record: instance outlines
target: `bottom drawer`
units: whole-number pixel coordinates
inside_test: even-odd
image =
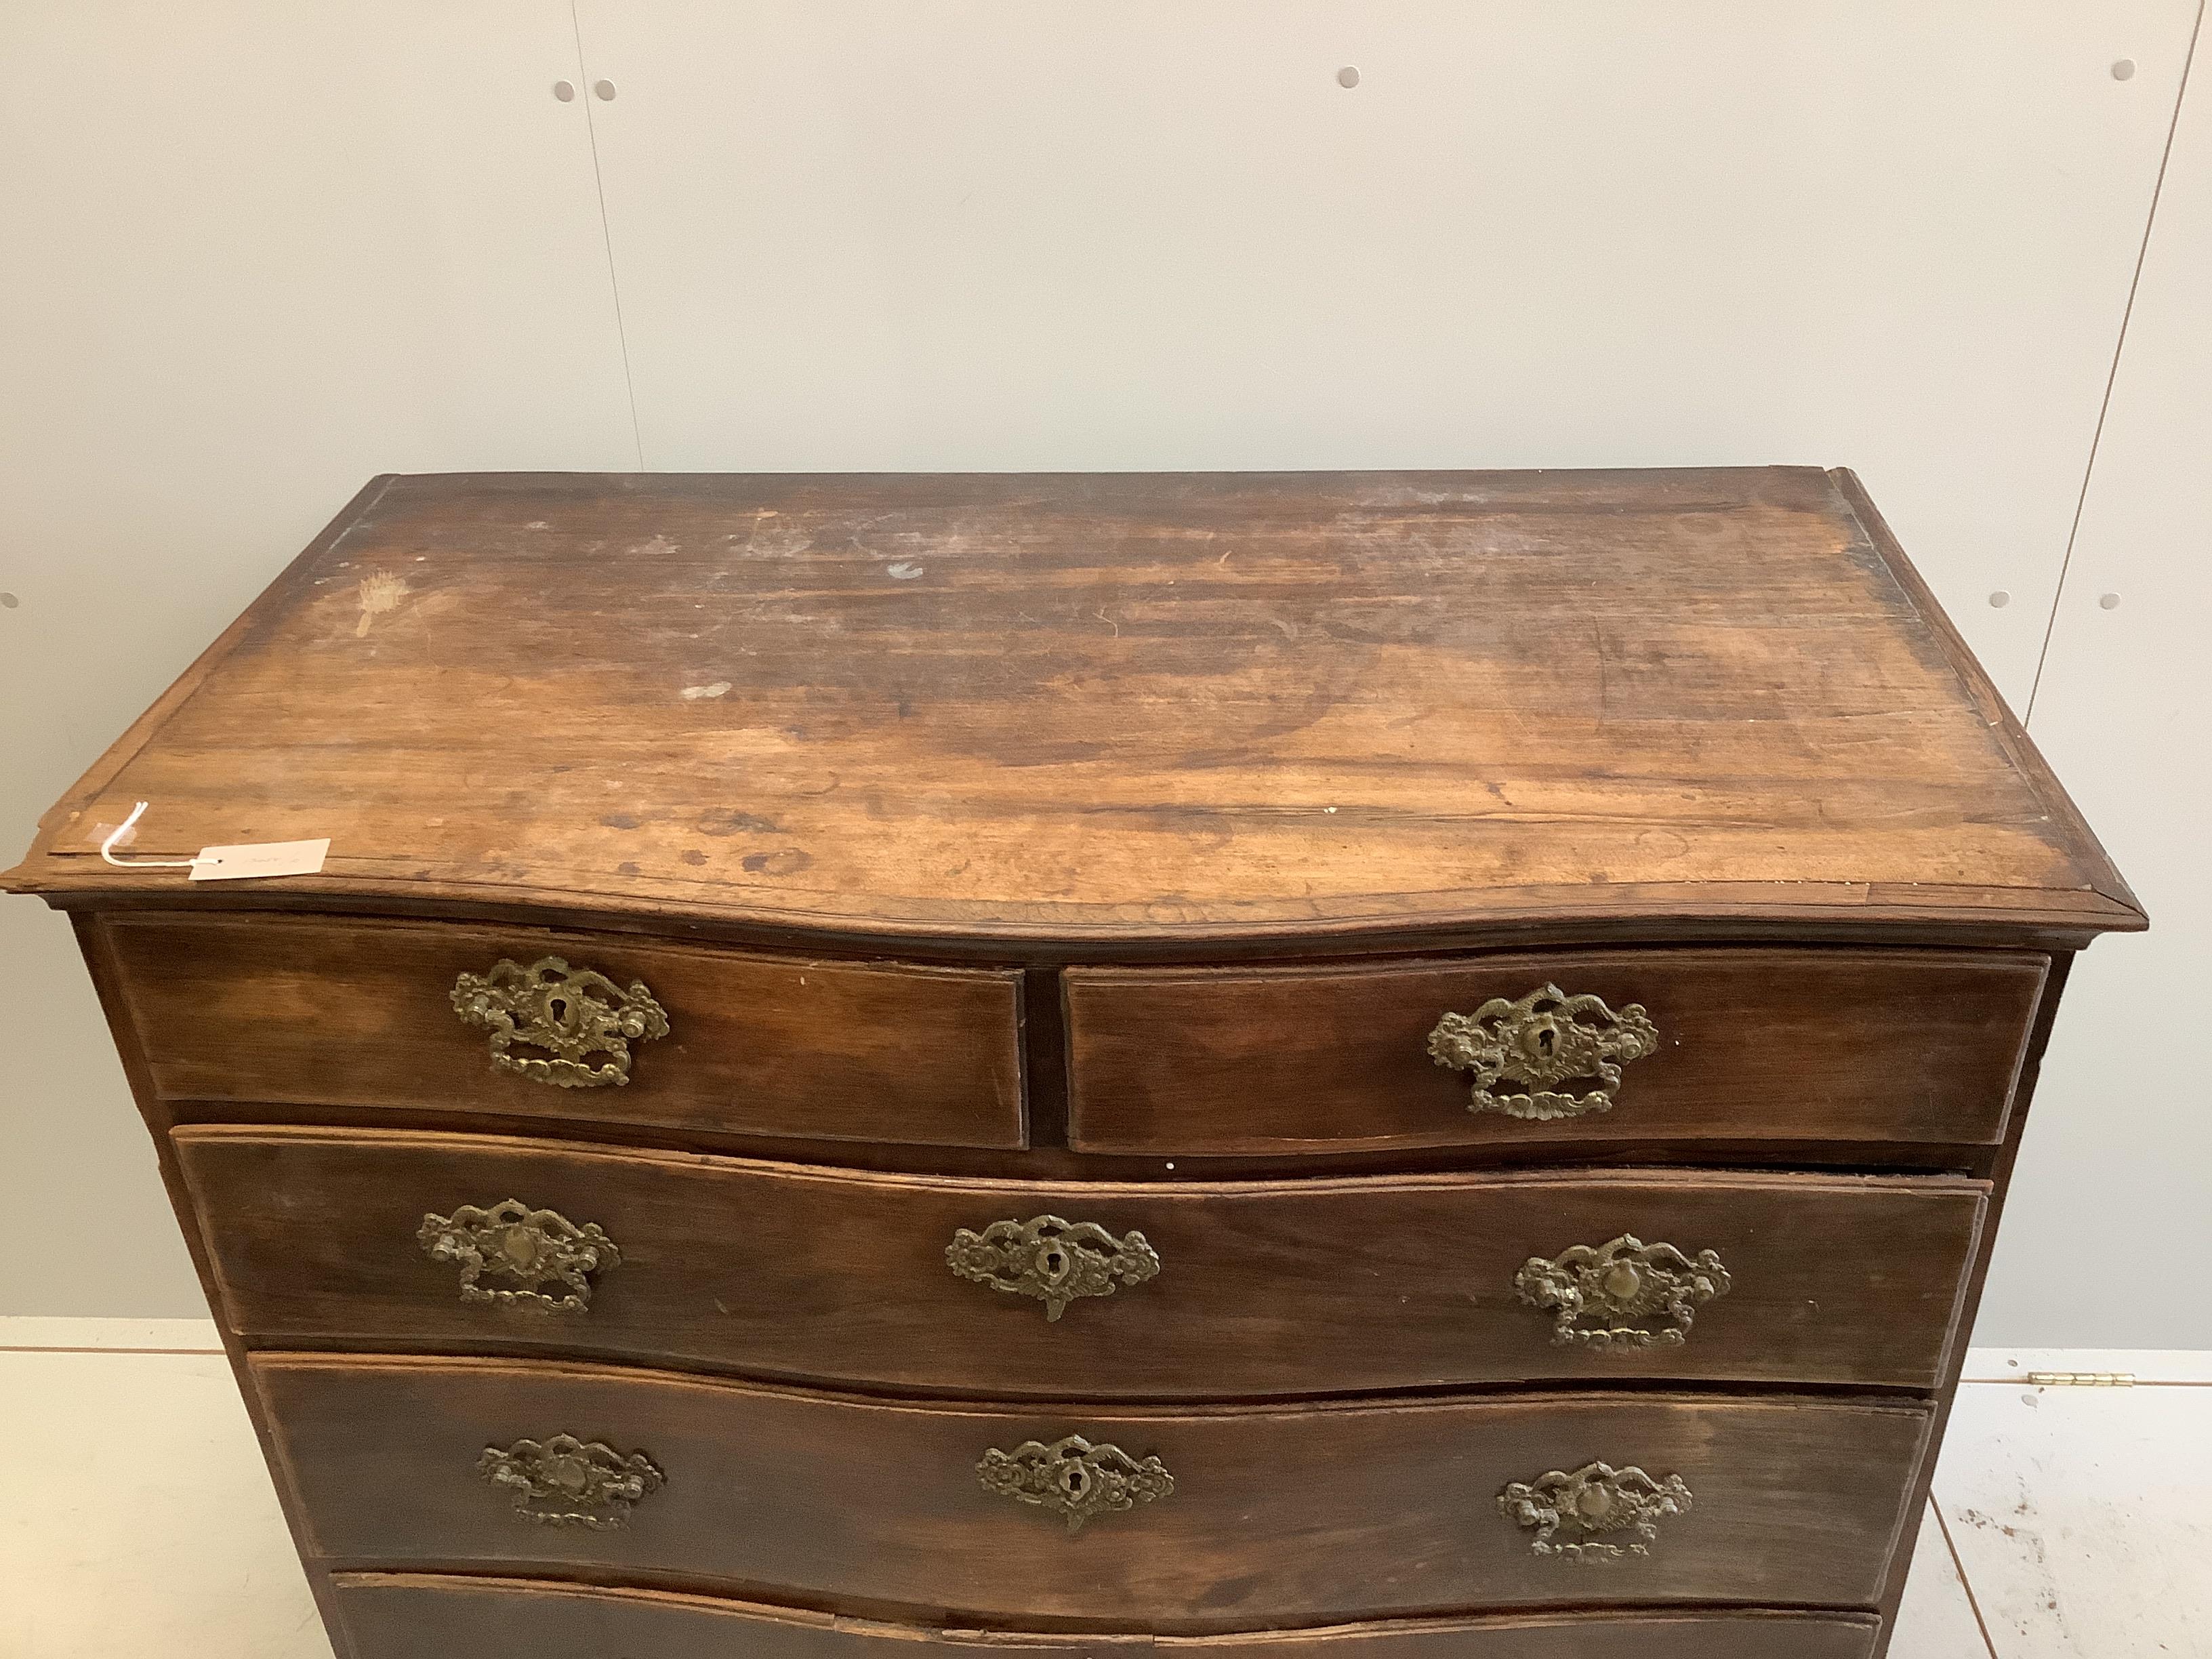
[[[1797,1397],[1589,1394],[1194,1410],[894,1403],[602,1367],[490,1361],[263,1356],[251,1362],[315,1553],[334,1565],[647,1575],[770,1598],[861,1601],[924,1620],[1047,1621],[1195,1632],[1473,1608],[1689,1601],[1868,1607],[1878,1601],[1929,1418],[1924,1407]],[[1619,1473],[1559,1482],[1601,1462]]]
[[[465,1655],[470,1659],[696,1659],[741,1654],[751,1659],[1137,1659],[1146,1649],[1171,1650],[1171,1659],[1868,1659],[1880,1627],[1873,1617],[1762,1613],[1517,1616],[1340,1626],[1296,1632],[1187,1638],[1024,1634],[927,1630],[676,1595],[495,1580],[392,1575],[343,1575],[335,1581],[336,1606],[357,1659],[416,1659],[425,1653]]]

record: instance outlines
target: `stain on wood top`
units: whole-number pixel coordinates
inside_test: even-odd
[[[100,863],[97,845],[141,798],[152,803],[131,852],[185,857],[206,844],[331,837],[325,874],[259,884],[252,900],[575,907],[888,940],[966,938],[1086,945],[1362,934],[1419,939],[1595,921],[1669,932],[1845,926],[2069,935],[2142,926],[2139,908],[1845,472],[1766,468],[1617,472],[906,476],[449,475],[377,479],[54,811],[11,885],[72,902],[118,894],[184,896],[183,871],[125,872]]]

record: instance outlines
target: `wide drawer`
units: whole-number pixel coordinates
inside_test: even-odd
[[[1936,1386],[1988,1190],[1971,1180],[1656,1171],[1538,1172],[1176,1185],[1030,1183],[830,1172],[746,1160],[611,1151],[475,1136],[202,1127],[175,1134],[229,1323],[252,1342],[564,1352],[951,1392],[1108,1398],[1232,1397],[1531,1380],[1651,1377]]]
[[[1018,974],[788,959],[630,937],[505,927],[275,917],[121,916],[101,922],[156,1090],[166,1098],[304,1103],[646,1124],[763,1136],[1005,1147],[1024,1143]]]
[[[338,1615],[359,1659],[415,1659],[429,1653],[472,1659],[567,1659],[567,1656],[621,1656],[621,1659],[693,1659],[741,1655],[752,1659],[1139,1659],[1158,1649],[1181,1659],[1868,1659],[1880,1627],[1874,1617],[1766,1612],[1516,1615],[1420,1620],[1210,1637],[981,1632],[909,1626],[683,1595],[510,1580],[399,1574],[344,1574],[333,1583]]]
[[[299,1500],[308,1550],[337,1565],[655,1573],[786,1599],[851,1598],[934,1616],[1064,1620],[1198,1630],[1468,1608],[1697,1601],[1869,1607],[1877,1602],[1929,1419],[1923,1407],[1817,1398],[1589,1395],[1194,1411],[886,1403],[626,1370],[512,1362],[258,1356],[250,1362]],[[1649,1549],[1592,1569],[1593,1550],[1638,1546],[1632,1527],[1585,1538],[1573,1516],[1647,1524]],[[1042,1498],[1080,1494],[1073,1515]]]
[[[2024,954],[1850,949],[1651,949],[1497,956],[1375,966],[1236,970],[1072,969],[1065,975],[1073,1145],[1088,1151],[1168,1154],[1279,1154],[1370,1148],[1590,1141],[1874,1141],[1992,1144],[1999,1140],[2046,973],[2046,958]]]

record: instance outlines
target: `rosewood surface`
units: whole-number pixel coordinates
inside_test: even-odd
[[[444,1135],[185,1128],[175,1138],[232,1324],[260,1343],[568,1352],[918,1390],[1109,1398],[1231,1398],[1558,1379],[1605,1384],[1645,1377],[1931,1389],[1936,1382],[1984,1206],[1985,1184],[1948,1178],[1586,1171],[1239,1183],[1039,1183],[863,1176],[775,1164]],[[1524,1263],[1627,1234],[1720,1258],[1727,1293],[1698,1307],[1686,1341],[1602,1349],[1554,1340],[1555,1313],[1516,1293]],[[587,1305],[574,1311],[461,1300],[459,1271],[416,1243],[424,1216],[514,1198],[605,1231],[621,1265],[590,1276]],[[957,1233],[1043,1215],[1142,1234],[1157,1275],[1066,1302],[1054,1320],[1042,1298],[955,1277],[945,1255]],[[1657,1334],[1673,1322],[1650,1315],[1626,1324]]]
[[[618,1591],[442,1575],[344,1574],[337,1595],[346,1626],[368,1652],[446,1652],[477,1659],[546,1659],[553,1654],[620,1654],[623,1659],[723,1659],[740,1651],[750,1659],[1141,1659],[1154,1653],[1182,1659],[1868,1659],[1877,1630],[1871,1619],[1768,1613],[1600,1613],[1509,1616],[1338,1626],[1291,1636],[1042,1635],[910,1626],[660,1593]]]
[[[499,1361],[362,1359],[265,1354],[252,1364],[302,1501],[313,1552],[343,1566],[628,1570],[819,1605],[845,1597],[918,1617],[1203,1632],[1480,1607],[1709,1601],[1863,1607],[1880,1595],[1929,1414],[1924,1406],[1800,1398],[1583,1394],[1295,1407],[1141,1412],[1129,1407],[893,1403],[605,1368]],[[1650,1553],[1610,1571],[1531,1551],[1533,1534],[1499,1512],[1504,1488],[1598,1460],[1680,1478],[1693,1496],[1688,1512],[1664,1520]],[[615,1531],[533,1524],[477,1473],[483,1449],[562,1434],[648,1455],[666,1479]],[[1164,1464],[1174,1492],[1067,1533],[1055,1515],[986,1489],[976,1469],[985,1453],[1076,1434]]]
[[[330,836],[329,866],[285,890],[389,900],[572,904],[890,938],[978,936],[1070,945],[1374,933],[1445,937],[1510,920],[1781,927],[1878,922],[2074,935],[2142,925],[2134,901],[1844,473],[1763,468],[1674,471],[879,477],[457,476],[379,479],[264,596],[205,664],[56,807],[15,884],[61,897],[175,890],[174,872],[124,875],[94,854],[137,799],[152,801],[137,848],[175,856],[209,844]]]
[[[1564,952],[1387,965],[1244,970],[1071,969],[1064,975],[1072,1091],[1070,1143],[1085,1151],[1282,1154],[1343,1148],[1555,1143],[1564,1150],[1598,1132],[1662,1139],[1850,1139],[1989,1143],[1998,1141],[2045,969],[2045,958],[1999,954],[1748,949]],[[1469,1081],[1433,1062],[1426,1039],[1444,1012],[1473,1013],[1494,998],[1510,1000],[1552,981],[1620,1009],[1644,1007],[1658,1031],[1657,1051],[1626,1065],[1613,1106],[1601,1115],[1536,1121],[1472,1111]]]
[[[866,1659],[888,1647],[1109,1659],[1142,1647],[1254,1659],[1880,1659],[2070,955],[2142,913],[1849,472],[1766,468],[1654,472],[791,477],[483,476],[377,479],[55,807],[6,886],[68,908],[341,1659],[574,1653]],[[498,1019],[454,994],[460,977],[552,957],[657,1008],[611,1072],[493,1065]],[[1131,1267],[1109,1296],[997,1289],[963,1236],[1047,1218],[1089,1224]],[[103,863],[98,848],[138,799],[150,804],[125,856],[328,836],[321,873],[229,884]],[[1540,1069],[1632,1006],[1650,1036],[1609,1080],[1570,1067],[1539,1116],[1471,1071]],[[988,1452],[1081,1433],[1098,1443],[1045,1504],[987,1486]],[[1607,1566],[1536,1551],[1500,1492],[1582,1469],[1560,1534],[1622,1551]],[[1133,1467],[1150,1500],[1067,1529],[1054,1511]],[[1694,1309],[1607,1315],[1695,1258]],[[594,1442],[620,1449],[640,1501],[597,1499]],[[464,1275],[574,1292],[566,1308],[463,1291]],[[1484,1037],[1438,1068],[1431,1032],[1486,1007]],[[484,1469],[538,1480],[555,1519],[519,1514]],[[1064,1288],[1066,1230],[1021,1270]],[[1684,1339],[1560,1343],[1559,1325]]]
[[[293,918],[127,915],[104,921],[157,1088],[167,1098],[366,1106],[413,1116],[464,1111],[535,1118],[618,1119],[673,1129],[1006,1148],[1023,1146],[1019,976],[1014,973],[772,957],[689,945],[564,932]],[[641,980],[668,1013],[668,1035],[635,1044],[632,1074],[620,1088],[566,1089],[493,1068],[486,1032],[458,1018],[451,998],[461,974],[483,975],[502,958],[524,965],[552,955],[623,983]]]

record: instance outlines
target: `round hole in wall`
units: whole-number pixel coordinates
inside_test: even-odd
[[[573,101],[576,95],[576,88],[573,83],[565,80],[555,82],[552,87],[552,93],[557,100],[564,102]]]
[[[2124,82],[2132,78],[2137,68],[2135,61],[2130,58],[2122,58],[2113,63],[2111,67],[2111,73],[2113,80]]]
[[[1991,592],[1988,597],[1988,603],[1993,608],[2003,608],[2010,603],[2011,596],[2008,591],[2001,589]]]
[[[21,602],[18,595],[11,592],[0,592],[0,607],[11,610],[18,607]]]
[[[2107,592],[2100,596],[2098,602],[2100,607],[2107,611],[2117,609],[2121,603],[2121,596],[2117,592]]]
[[[1336,78],[1339,86],[1347,88],[1357,88],[1360,80],[1360,72],[1356,67],[1346,66],[1337,70]]]

